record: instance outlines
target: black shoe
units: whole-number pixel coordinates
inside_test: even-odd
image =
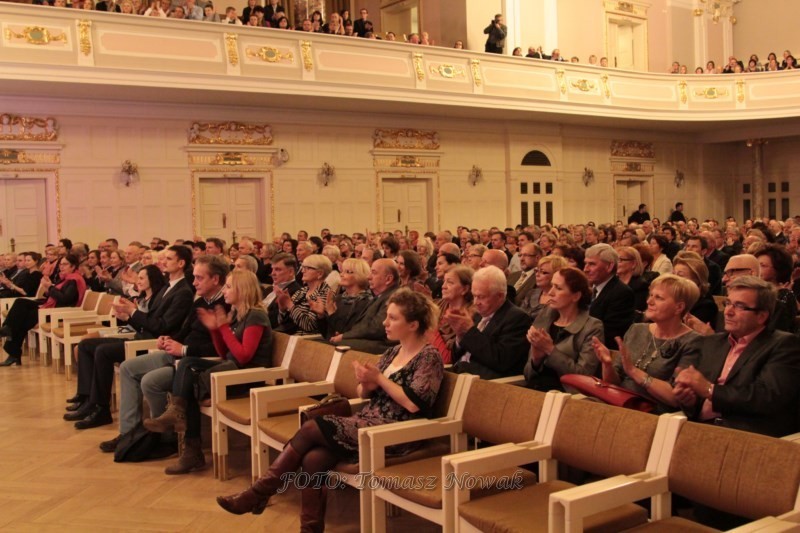
[[[89,429],[106,425],[113,424],[113,418],[108,407],[103,407],[97,406],[94,411],[85,418],[75,423],[75,428],[80,430]]]
[[[95,410],[96,406],[92,405],[88,401],[80,405],[80,406],[76,411],[67,413],[62,416],[65,421],[78,421],[82,420],[91,414]]]
[[[117,445],[123,436],[121,434],[108,441],[101,442],[99,446],[100,450],[104,453],[111,453],[115,452]]]
[[[67,412],[74,412],[78,411],[86,405],[86,401],[85,400],[80,403],[74,403],[67,406],[66,409]]]
[[[66,403],[82,403],[86,401],[87,397],[87,396],[79,394],[77,394],[72,397],[66,400]]]
[[[0,363],[0,366],[11,366],[16,365],[21,366],[21,358],[19,358],[10,356],[2,363]]]

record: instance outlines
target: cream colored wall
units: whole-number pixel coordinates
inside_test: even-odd
[[[474,51],[483,51],[486,40],[486,35],[482,32],[489,24],[496,14],[502,13],[501,4],[501,0],[465,0],[467,28],[468,35],[465,43],[465,47]],[[509,50],[504,51],[510,54]]]
[[[734,39],[734,54],[740,58],[747,58],[755,52],[763,62],[770,51],[775,52],[780,58],[784,49],[790,49],[796,56],[800,51],[800,40],[795,23],[798,5],[797,0],[771,0],[764,2],[742,2],[736,6],[735,13],[737,20],[733,33]]]
[[[588,63],[588,58],[592,54],[602,57],[605,53],[604,35],[605,13],[602,2],[588,2],[581,0],[558,0],[558,45],[562,56],[568,60],[573,56],[578,56],[582,63]],[[547,49],[548,54],[552,51]]]

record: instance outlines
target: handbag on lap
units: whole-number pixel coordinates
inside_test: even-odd
[[[646,412],[652,412],[656,409],[656,404],[647,398],[639,394],[619,386],[608,383],[593,376],[589,376],[580,374],[567,374],[560,377],[561,384],[574,389],[587,396],[598,399],[608,404],[620,407]]]
[[[347,398],[335,393],[328,395],[319,402],[301,411],[300,416],[301,425],[307,421],[320,416],[330,415],[346,417],[352,415],[351,406]]]

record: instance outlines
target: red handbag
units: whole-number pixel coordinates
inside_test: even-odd
[[[560,377],[561,384],[576,390],[584,395],[598,399],[610,405],[646,412],[651,412],[655,410],[656,406],[654,402],[639,394],[619,386],[611,384],[592,376],[577,374],[567,374]]]

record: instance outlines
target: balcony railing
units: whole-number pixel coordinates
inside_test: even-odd
[[[800,115],[800,74],[789,72],[725,75],[671,75],[634,72],[433,47],[298,32],[25,5],[1,3],[0,89],[20,91],[22,87],[38,87],[36,94],[59,94],[58,83],[87,84],[87,97],[103,93],[101,87],[131,86],[161,88],[202,95],[203,91],[324,97],[366,101],[445,105],[477,110],[503,110],[519,114],[546,113],[654,121],[719,121],[782,118]]]

